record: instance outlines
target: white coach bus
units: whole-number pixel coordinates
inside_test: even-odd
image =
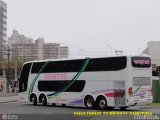
[[[90,58],[68,59],[47,60],[26,62],[23,66],[21,72],[19,80],[19,91],[20,101],[29,101],[36,105],[40,103],[44,106],[51,103],[55,105],[57,104],[68,105],[83,105],[89,108],[95,108],[101,109],[119,107],[117,108],[125,109],[129,106],[133,106],[137,104],[143,104],[152,102],[152,83],[151,76],[152,78],[151,65],[151,61],[149,56],[141,55],[135,56],[120,56],[106,57]]]

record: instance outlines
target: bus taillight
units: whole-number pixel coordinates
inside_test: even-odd
[[[131,86],[128,90],[129,97],[130,96],[132,96],[133,92],[132,93],[132,88]]]

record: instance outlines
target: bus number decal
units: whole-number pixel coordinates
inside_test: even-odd
[[[47,73],[46,75],[45,73],[44,79],[47,80],[67,80],[67,73]]]
[[[141,64],[141,65],[145,64],[149,65],[150,63],[150,61],[148,60],[134,60],[133,63],[136,64]]]

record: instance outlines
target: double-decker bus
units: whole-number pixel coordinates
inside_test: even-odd
[[[139,104],[143,104],[152,102],[152,79],[151,81],[152,74],[151,65],[151,61],[150,57],[145,55],[128,56],[124,56],[102,57],[97,57],[91,58],[87,57],[85,58],[69,59],[46,60],[25,62],[23,66],[21,72],[19,80],[19,93],[20,101],[29,101],[36,105],[40,103],[45,106],[45,105],[49,104],[76,105],[83,105],[88,108],[96,108],[100,109],[111,108],[117,108],[125,109],[129,106],[133,106]]]

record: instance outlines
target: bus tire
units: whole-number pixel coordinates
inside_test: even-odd
[[[67,104],[62,104],[62,107],[65,107],[66,105]]]
[[[31,100],[33,103],[33,105],[37,105],[37,99],[36,95],[32,94],[34,95],[31,95]]]
[[[126,110],[127,108],[127,106],[123,107],[118,107],[122,110]]]
[[[56,104],[54,103],[52,103],[52,106],[56,106]]]
[[[115,108],[113,107],[108,107],[107,105],[107,110],[113,110]]]
[[[97,109],[103,110],[107,108],[107,101],[105,97],[101,96],[97,98]]]
[[[95,106],[95,102],[92,96],[86,96],[84,100],[84,105],[85,103],[86,108],[91,109],[93,109]]]
[[[42,95],[41,100],[43,106],[47,106],[47,99],[45,95]]]

